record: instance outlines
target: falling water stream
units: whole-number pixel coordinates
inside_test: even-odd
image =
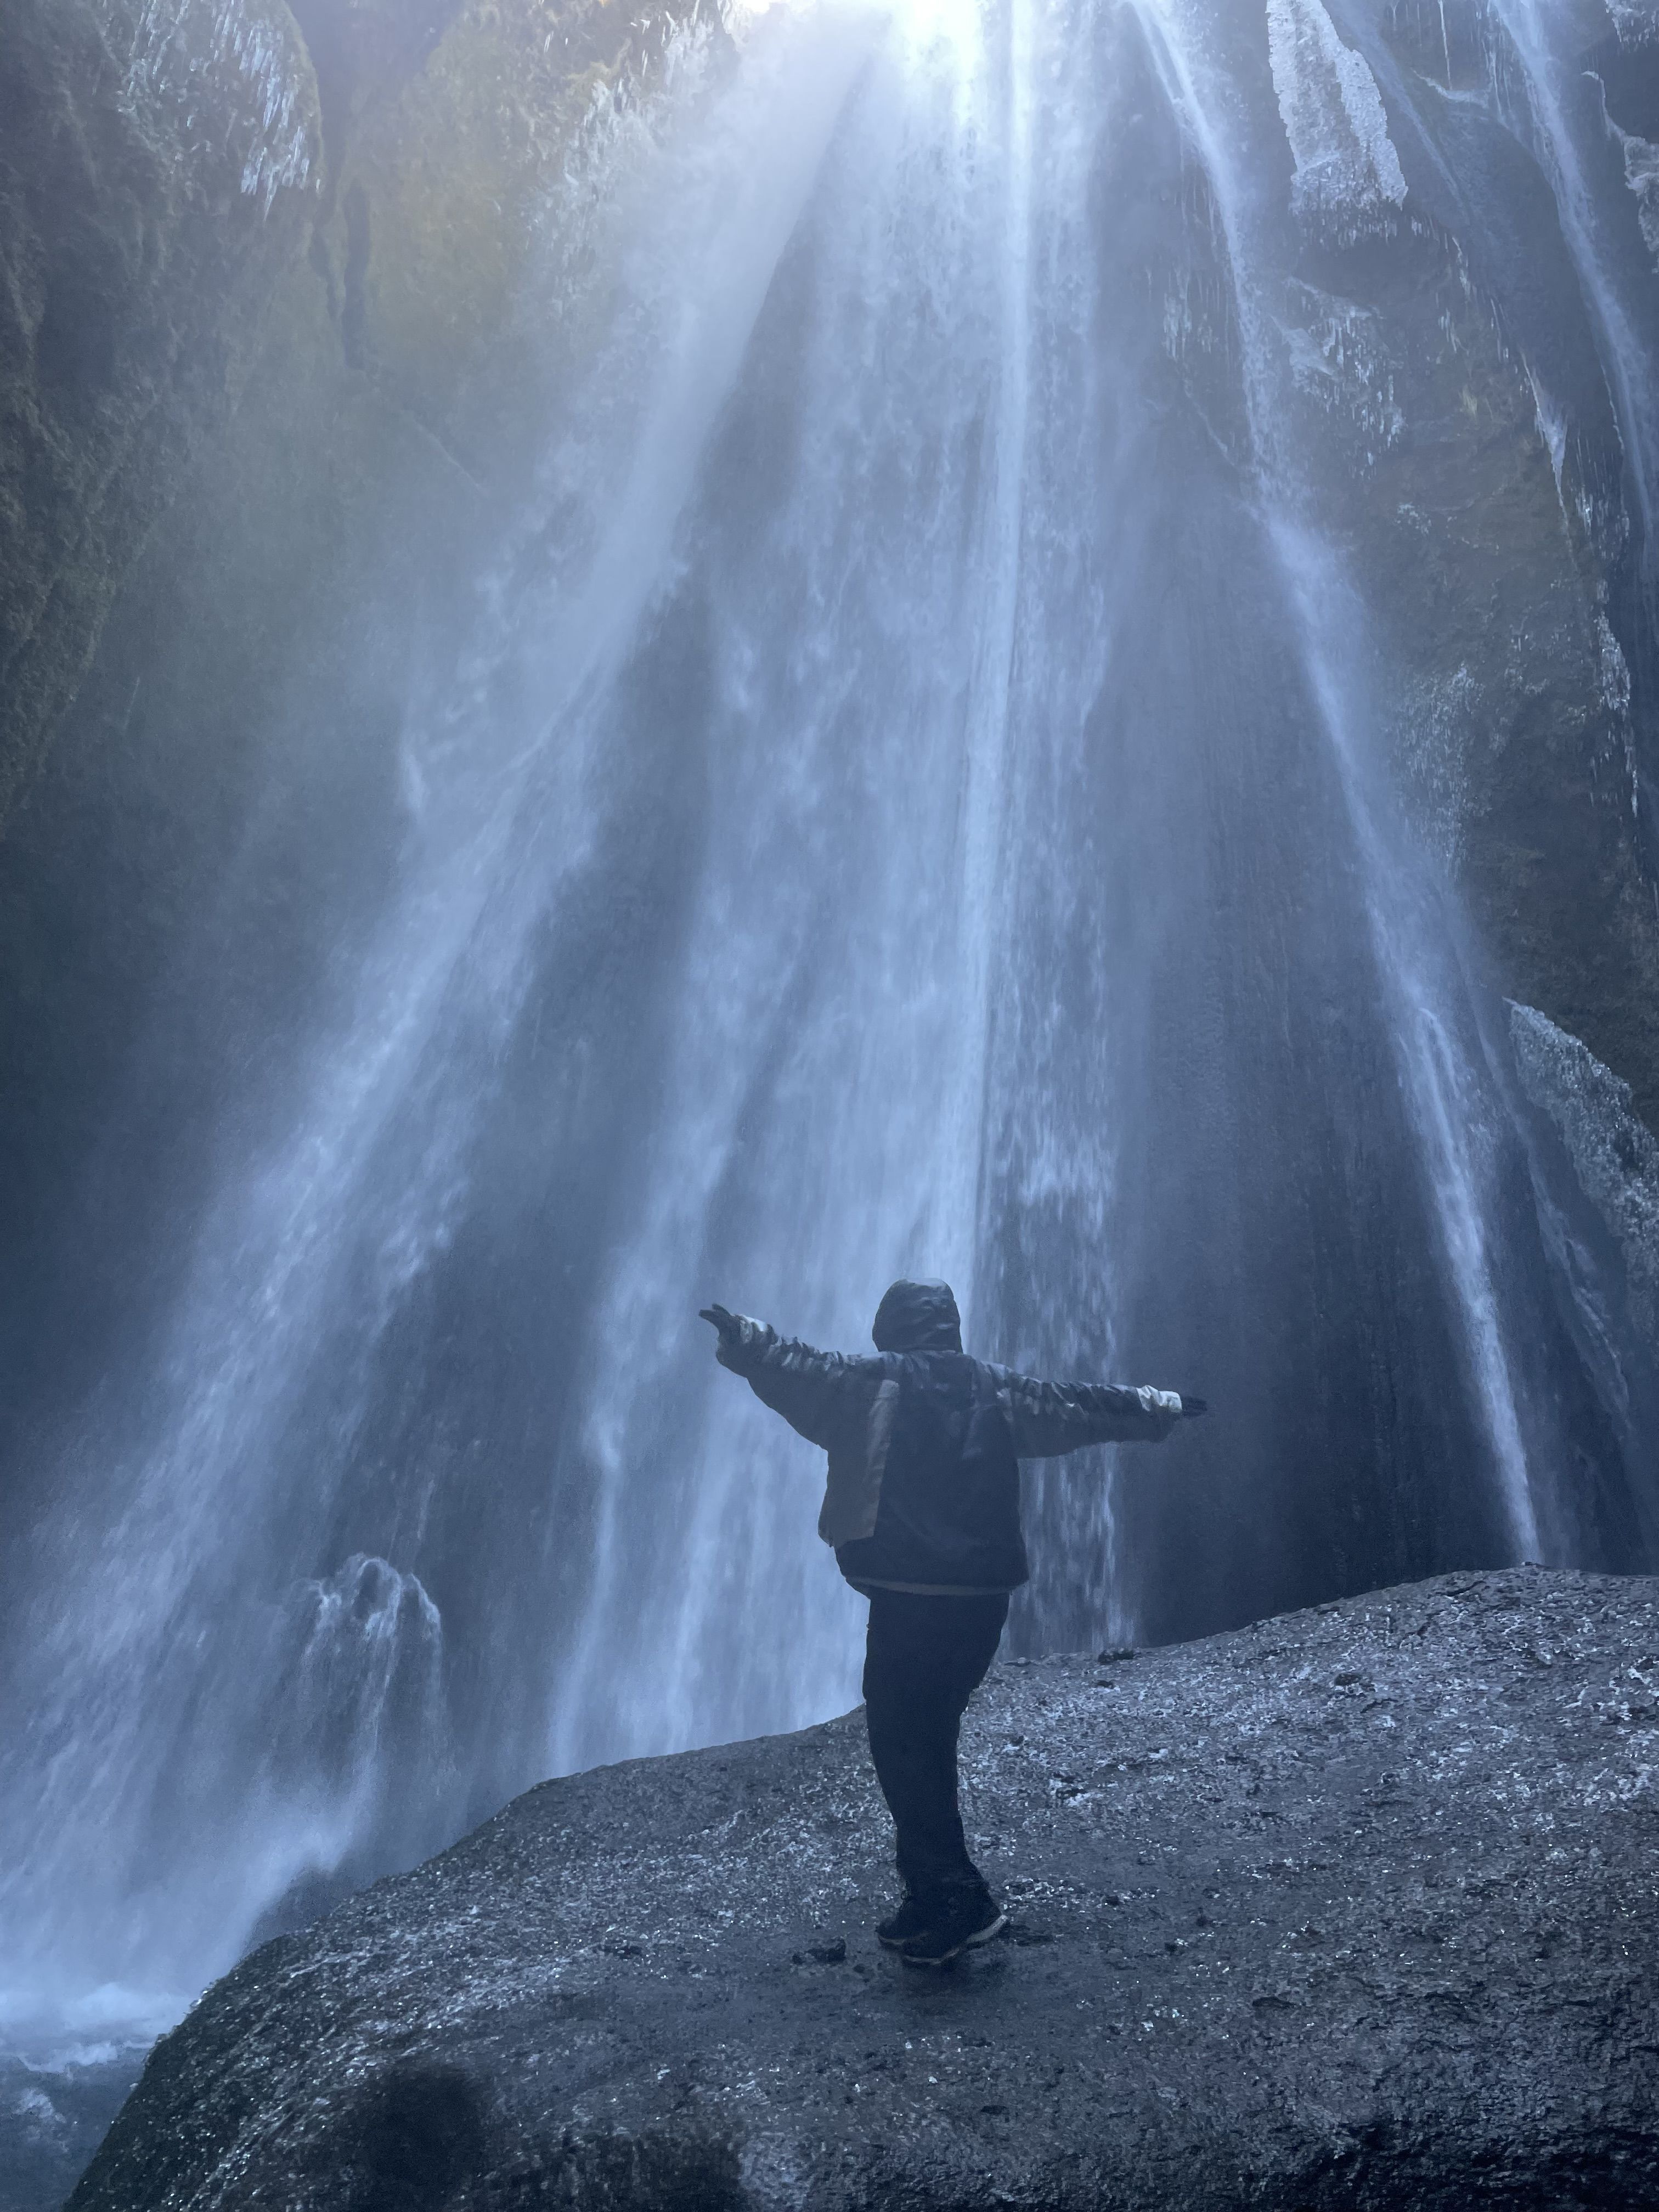
[[[0,1815],[0,2027],[21,2042],[153,2033],[258,1934],[434,1847],[547,1771],[805,1723],[855,1701],[860,1607],[814,1539],[816,1457],[713,1365],[695,1310],[714,1296],[820,1343],[858,1346],[885,1281],[916,1271],[956,1282],[972,1349],[1030,1366],[1206,1389],[1219,1417],[1162,1460],[1093,1454],[1033,1478],[1035,1577],[1012,1631],[1027,1646],[1183,1632],[1459,1559],[1594,1559],[1589,1523],[1559,1480],[1553,1336],[1510,1082],[1456,904],[1390,792],[1365,585],[1323,523],[1318,471],[1297,447],[1278,296],[1301,217],[1388,226],[1406,193],[1376,82],[1315,0],[1225,9],[1200,0],[916,0],[908,9],[775,9],[722,43],[687,32],[652,96],[590,136],[548,234],[581,229],[586,257],[549,253],[540,283],[581,284],[536,473],[483,574],[461,665],[412,685],[399,741],[399,860],[386,895],[294,1027],[282,1099],[232,1113],[146,1368],[68,1425],[3,1632],[13,1715]],[[1530,70],[1534,10],[1502,7]]]
[[[1612,236],[1602,210],[1607,178],[1597,191],[1596,170],[1613,172],[1615,207],[1617,173],[1624,165],[1623,134],[1609,124],[1600,81],[1586,71],[1571,9],[1544,6],[1540,0],[1500,0],[1497,12],[1521,69],[1526,121],[1535,134],[1561,217],[1562,231],[1601,342],[1599,349],[1613,401],[1647,560],[1655,546],[1653,501],[1659,481],[1659,401],[1653,385],[1652,339],[1656,329],[1650,264],[1639,258],[1632,267]]]

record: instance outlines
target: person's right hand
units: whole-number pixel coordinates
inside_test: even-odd
[[[1181,1418],[1188,1419],[1206,1415],[1209,1410],[1207,1401],[1201,1397],[1181,1393]]]

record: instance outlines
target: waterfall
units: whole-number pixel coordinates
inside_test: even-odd
[[[1307,525],[1304,475],[1274,430],[1285,416],[1282,365],[1270,326],[1271,246],[1260,240],[1239,173],[1261,165],[1240,161],[1227,143],[1222,88],[1199,82],[1187,53],[1202,49],[1169,0],[1151,21],[1173,94],[1187,118],[1216,194],[1238,291],[1247,405],[1274,556],[1285,580],[1311,698],[1336,764],[1393,1049],[1410,1109],[1444,1260],[1455,1285],[1468,1359],[1516,1557],[1540,1557],[1540,1530],[1487,1226],[1497,1195],[1487,1155],[1503,1143],[1501,1118],[1452,938],[1449,948],[1439,889],[1408,848],[1379,781],[1368,699],[1347,672],[1366,662],[1364,606],[1346,584],[1340,550]],[[1319,0],[1288,0],[1269,7],[1270,53],[1278,104],[1297,167],[1291,204],[1316,228],[1352,238],[1388,218],[1406,199],[1406,185],[1376,86],[1362,56],[1342,43]]]
[[[1595,171],[1626,167],[1621,137],[1607,115],[1599,80],[1583,68],[1583,52],[1566,11],[1540,8],[1538,0],[1499,0],[1496,10],[1520,66],[1524,88],[1523,121],[1540,143],[1569,247],[1596,334],[1602,366],[1613,398],[1639,521],[1642,564],[1650,579],[1655,545],[1653,501],[1659,481],[1659,398],[1653,384],[1652,342],[1656,326],[1651,306],[1641,295],[1652,289],[1653,264],[1642,247],[1636,206],[1617,186],[1626,179],[1615,175],[1612,192],[1595,189]]]
[[[1029,1499],[1036,1574],[1011,1632],[1025,1647],[1184,1633],[1457,1561],[1601,1559],[1595,1516],[1562,1480],[1564,1405],[1581,1375],[1533,1195],[1551,1173],[1458,900],[1395,786],[1382,722],[1401,670],[1370,613],[1364,558],[1339,535],[1282,301],[1304,237],[1389,239],[1409,186],[1376,76],[1317,0],[915,0],[911,7],[771,9],[721,43],[687,33],[648,100],[595,131],[554,205],[526,317],[544,321],[547,400],[539,461],[483,571],[459,665],[410,676],[398,746],[398,856],[385,891],[289,1026],[278,1094],[232,1099],[150,1348],[53,1433],[50,1496],[13,1571],[0,1887],[0,2027],[25,2043],[88,2024],[150,2033],[255,1938],[383,1868],[417,1857],[548,1771],[807,1723],[857,1698],[860,1607],[813,1535],[819,1461],[714,1363],[696,1309],[714,1297],[819,1343],[856,1348],[889,1279],[937,1273],[957,1284],[972,1350],[1032,1368],[1206,1390],[1218,1418],[1158,1460],[1126,1451],[1041,1469]],[[253,912],[281,844],[227,890]],[[1608,1489],[1646,1476],[1607,1446]]]

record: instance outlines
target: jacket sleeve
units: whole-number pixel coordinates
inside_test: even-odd
[[[1161,1441],[1182,1417],[1180,1395],[1146,1386],[1053,1382],[1000,1369],[998,1377],[1011,1406],[1015,1455],[1021,1457],[1060,1455],[1084,1447],[1110,1442]]]
[[[746,1349],[741,1368],[757,1395],[811,1443],[831,1452],[862,1436],[884,1372],[880,1360],[823,1352],[799,1340],[781,1339],[768,1328],[763,1340]]]

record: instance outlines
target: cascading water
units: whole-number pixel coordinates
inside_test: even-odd
[[[1655,552],[1654,496],[1659,483],[1659,398],[1652,382],[1652,345],[1659,327],[1652,299],[1652,250],[1642,234],[1637,205],[1618,185],[1633,185],[1630,139],[1608,118],[1601,80],[1583,67],[1585,40],[1571,9],[1543,8],[1538,0],[1499,0],[1495,10],[1520,69],[1523,103],[1517,121],[1536,137],[1559,210],[1562,227],[1600,343],[1599,350],[1614,405],[1640,528],[1643,564],[1648,568]]]
[[[891,1275],[939,1272],[957,1283],[973,1347],[1023,1365],[1205,1388],[1222,1413],[1163,1461],[1068,1463],[1033,1485],[1035,1581],[1015,1620],[1026,1644],[1176,1633],[1463,1559],[1601,1559],[1606,1516],[1556,1476],[1587,1363],[1558,1306],[1540,1160],[1453,902],[1390,789],[1379,708],[1391,672],[1300,441],[1297,358],[1276,311],[1302,222],[1387,229],[1407,193],[1375,79],[1315,0],[1225,9],[1202,0],[921,0],[912,11],[769,14],[723,53],[688,34],[652,101],[603,134],[550,222],[550,401],[540,470],[484,578],[465,664],[410,694],[399,740],[401,840],[385,894],[295,1024],[280,1093],[230,1100],[179,1287],[145,1358],[76,1417],[17,1566],[9,1620],[0,2018],[17,2037],[156,2027],[280,1917],[441,1840],[549,1770],[799,1724],[854,1701],[859,1608],[813,1538],[815,1458],[714,1366],[695,1310],[714,1295],[820,1342],[857,1346]],[[1596,1479],[1619,1498],[1651,1480],[1626,1423]],[[253,850],[228,898],[256,902],[282,849]]]
[[[1355,851],[1384,1010],[1466,1337],[1467,1357],[1496,1468],[1510,1541],[1522,1559],[1540,1557],[1540,1537],[1487,1230],[1496,1191],[1482,1156],[1502,1144],[1478,1033],[1463,1012],[1468,994],[1434,883],[1398,832],[1376,772],[1377,749],[1365,695],[1342,674],[1365,659],[1364,607],[1346,584],[1339,550],[1311,531],[1297,512],[1310,504],[1302,473],[1273,431],[1284,411],[1267,301],[1271,249],[1256,240],[1236,159],[1224,143],[1219,93],[1176,61],[1168,42],[1176,26],[1170,11],[1153,19],[1175,95],[1189,118],[1218,202],[1239,295],[1247,404],[1275,556],[1295,615],[1311,700],[1333,753]],[[1376,223],[1403,203],[1407,191],[1376,86],[1362,58],[1343,45],[1322,7],[1281,0],[1268,10],[1270,62],[1296,168],[1292,203],[1317,223],[1351,228]]]

